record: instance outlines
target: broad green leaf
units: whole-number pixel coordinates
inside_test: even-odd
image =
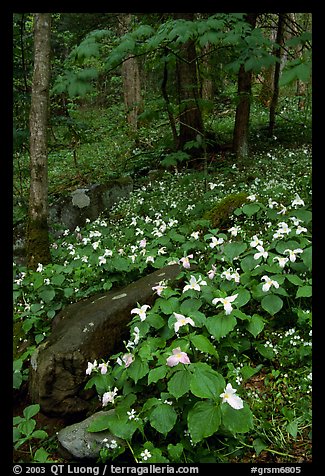
[[[297,436],[298,430],[298,422],[295,420],[293,420],[286,425],[286,429],[290,435],[294,438],[298,437]]]
[[[312,269],[312,248],[311,246],[305,249],[304,250],[301,256],[302,258],[302,260],[306,267],[311,271]]]
[[[177,443],[176,445],[170,444],[167,446],[167,450],[171,460],[174,462],[180,462],[182,453],[184,448],[182,443]]]
[[[256,344],[256,348],[261,355],[266,358],[271,360],[272,359],[274,358],[275,354],[272,348],[268,346],[266,346],[262,343],[261,342],[257,342]]]
[[[298,289],[296,295],[297,299],[299,297],[311,297],[312,295],[312,286],[306,285],[299,288]]]
[[[240,307],[244,305],[249,301],[251,296],[249,291],[246,289],[242,288],[238,290],[238,295],[235,300],[234,303],[236,306],[236,307]]]
[[[237,321],[235,317],[231,314],[229,315],[220,315],[214,316],[207,318],[206,326],[210,334],[214,336],[216,339],[220,340],[220,338],[225,336],[235,328]]]
[[[36,425],[36,421],[33,419],[28,419],[19,424],[19,429],[23,434],[27,436],[31,435]]]
[[[153,409],[149,417],[150,424],[154,428],[159,432],[165,435],[173,428],[175,424],[177,419],[177,415],[174,409],[169,404],[163,403]]]
[[[168,389],[169,393],[173,395],[177,399],[189,391],[190,387],[191,375],[187,370],[180,370],[175,373],[171,378],[168,383]]]
[[[261,438],[257,438],[253,440],[253,446],[257,455],[258,455],[268,446]]]
[[[256,203],[252,203],[250,204],[245,204],[242,208],[243,212],[248,216],[250,217],[251,216],[258,212],[260,209],[260,205]]]
[[[149,371],[148,376],[148,385],[152,384],[150,383],[155,383],[159,380],[165,377],[166,374],[168,369],[165,364]]]
[[[201,334],[197,335],[195,335],[191,334],[190,339],[195,348],[196,348],[201,351],[209,354],[214,356],[218,358],[218,353],[214,345],[210,342],[208,338]]]
[[[172,312],[177,312],[179,308],[179,302],[178,298],[174,297],[170,297],[168,300],[161,298],[159,300],[159,306],[161,310],[164,314],[170,315],[174,313]]]
[[[191,375],[190,388],[191,392],[197,397],[213,399],[214,400],[218,400],[220,394],[223,390],[225,386],[225,382],[223,377],[219,373],[212,371],[196,368],[192,376]]]
[[[58,275],[54,275],[51,279],[51,283],[56,286],[61,286],[63,283],[65,279],[65,276],[62,274],[56,274]]]
[[[254,269],[256,265],[256,261],[253,254],[249,254],[251,255],[248,255],[241,260],[240,265],[243,271],[246,272],[250,271]]]
[[[256,338],[256,337],[264,328],[265,324],[263,319],[260,315],[256,314],[254,314],[251,318],[246,327],[249,332]]]
[[[149,369],[148,363],[146,361],[142,361],[137,355],[132,363],[127,369],[128,374],[134,381],[136,383],[148,373]]]
[[[202,301],[199,299],[193,299],[189,298],[191,299],[187,299],[181,303],[180,309],[180,313],[186,315],[190,316],[191,314],[191,312],[198,311],[199,309],[202,305]]]
[[[40,463],[44,463],[47,462],[48,456],[49,458],[49,453],[42,447],[38,449],[37,449],[34,455],[33,461]]]
[[[296,285],[300,286],[303,285],[304,282],[298,275],[294,274],[287,274],[286,277],[287,280],[293,284]]]
[[[13,375],[13,388],[15,389],[19,389],[22,383],[23,379],[22,374],[19,372],[14,372]]]
[[[249,431],[253,426],[253,414],[248,406],[244,401],[244,407],[239,410],[233,408],[226,402],[221,404],[222,423],[226,429],[233,433],[245,433]]]
[[[36,415],[40,410],[40,405],[38,404],[34,404],[25,408],[23,412],[25,418],[28,419],[29,419]]]
[[[217,406],[215,402],[207,401],[197,402],[190,410],[187,418],[189,431],[190,431],[191,438],[194,444],[199,442],[208,437],[214,434],[218,429],[220,425],[221,421],[221,417],[220,406]]]
[[[49,303],[55,297],[55,293],[56,294],[54,289],[47,286],[47,288],[39,292],[39,294],[41,298],[45,303]]]
[[[32,438],[43,439],[48,437],[48,433],[46,431],[42,430],[36,430],[31,434]]]
[[[240,242],[235,242],[227,243],[224,247],[224,252],[225,256],[229,258],[230,262],[231,261],[236,257],[238,256],[246,250],[246,244],[242,242],[238,241]]]
[[[254,368],[249,365],[246,365],[241,368],[241,373],[244,380],[247,380],[257,373],[258,373],[261,368],[262,368],[262,364],[261,364]]]
[[[281,298],[279,296],[272,294],[268,295],[262,298],[261,305],[265,311],[266,310],[269,314],[273,315],[280,311],[283,306],[283,302]]]

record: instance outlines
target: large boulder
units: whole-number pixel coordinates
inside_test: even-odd
[[[49,207],[49,216],[48,220],[50,225],[58,224],[73,231],[77,226],[81,227],[85,225],[87,218],[91,221],[96,220],[103,211],[108,211],[123,198],[129,196],[133,189],[133,180],[129,177],[122,177],[124,178],[114,179],[102,184],[93,184],[86,187],[88,188],[79,188],[73,191],[68,196],[60,196],[52,201]]]
[[[94,414],[82,421],[68,426],[60,430],[57,435],[60,446],[59,447],[60,452],[65,459],[98,459],[101,448],[115,449],[118,446],[125,446],[125,441],[115,436],[108,430],[97,432],[88,432],[88,428],[92,422],[100,416],[104,416],[114,412],[114,410],[109,410],[107,411],[101,411]]]
[[[31,366],[29,376],[29,391],[32,401],[40,404],[42,413],[55,416],[75,416],[84,414],[90,409],[89,392],[83,391],[87,378],[86,372],[88,362],[108,357],[121,348],[122,341],[128,338],[128,324],[132,316],[130,312],[139,303],[152,305],[157,296],[151,288],[163,280],[174,280],[180,271],[179,265],[175,264],[160,269],[117,291],[111,290],[101,295],[83,300],[68,306],[60,312],[56,318],[56,323],[49,338],[37,348],[31,358]]]

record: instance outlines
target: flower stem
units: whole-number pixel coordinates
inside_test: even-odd
[[[139,462],[136,456],[135,455],[133,450],[128,440],[126,440],[128,446],[133,456],[136,463],[140,463]]]

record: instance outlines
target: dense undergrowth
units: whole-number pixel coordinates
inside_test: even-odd
[[[269,138],[261,125],[252,128],[252,150],[249,163],[239,169],[231,155],[224,158],[210,156],[209,173],[178,168],[158,174],[155,180],[137,175],[135,191],[106,214],[72,233],[63,230],[61,237],[52,242],[53,263],[31,271],[22,266],[14,265],[15,335],[14,388],[20,389],[27,379],[29,358],[34,349],[50,332],[52,319],[61,308],[92,294],[127,284],[156,269],[172,263],[179,263],[181,267],[179,278],[173,285],[163,282],[154,290],[159,296],[151,308],[140,302],[130,317],[130,338],[123,352],[88,364],[89,387],[95,386],[99,395],[98,408],[115,408],[117,416],[99,420],[93,426],[92,431],[108,428],[117,436],[128,442],[125,446],[102,444],[101,461],[131,462],[211,462],[252,461],[299,462],[311,460],[311,224],[311,150],[307,127],[292,127],[286,119],[278,129],[276,137]],[[103,121],[96,133],[102,138],[100,143],[90,131],[92,139],[78,150],[76,180],[96,178],[105,180],[107,175],[94,174],[105,153],[110,177],[122,172],[129,174],[146,166],[156,168],[164,156],[158,133],[145,136],[141,129],[131,153],[128,142],[114,137],[114,130],[101,134],[110,121]],[[53,441],[31,424],[26,426],[26,415],[15,420],[15,447],[32,440],[31,458],[47,460],[53,458]],[[50,156],[53,191],[69,185],[62,175],[72,157],[57,151]],[[31,422],[39,407],[32,406],[27,416]],[[220,133],[225,139],[230,128],[228,123]],[[84,111],[84,118],[89,115],[95,120],[92,111]],[[224,220],[217,220],[224,213]]]

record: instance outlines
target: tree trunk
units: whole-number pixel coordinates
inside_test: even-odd
[[[179,121],[180,119],[179,147],[181,150],[186,142],[196,140],[197,135],[203,136],[203,122],[201,112],[198,103],[198,83],[196,63],[196,54],[195,45],[192,40],[189,40],[181,46],[177,63],[177,75],[179,92],[180,112]],[[174,13],[175,19],[193,20],[194,13]]]
[[[47,126],[48,116],[49,94],[50,62],[50,28],[51,14],[47,13],[34,13],[34,63],[30,115],[30,170],[31,174],[30,181],[28,226],[27,233],[27,266],[32,269],[36,269],[39,262],[44,265],[51,262],[51,258],[49,246],[48,225],[47,221],[48,211],[48,186],[47,163]]]
[[[276,47],[273,52],[273,54],[277,59],[274,70],[274,76],[273,95],[271,100],[269,118],[269,135],[272,136],[274,132],[275,122],[275,118],[278,101],[279,93],[279,83],[281,63],[282,51],[283,51],[284,35],[285,13],[279,13],[278,18],[278,22],[276,40]]]
[[[127,121],[132,131],[136,131],[138,126],[138,116],[141,111],[142,104],[141,87],[139,67],[137,59],[130,56],[122,65],[122,75],[124,99],[125,106],[127,117]],[[120,30],[121,34],[126,34],[129,30],[131,23],[132,17],[130,13],[119,15]]]
[[[251,95],[251,87],[252,71],[245,71],[244,66],[241,64],[238,75],[238,101],[236,110],[235,123],[233,137],[233,147],[238,163],[246,159],[248,155],[248,144],[249,122]],[[246,19],[246,20],[250,25],[253,30],[255,27],[257,17],[257,13],[248,13]]]

